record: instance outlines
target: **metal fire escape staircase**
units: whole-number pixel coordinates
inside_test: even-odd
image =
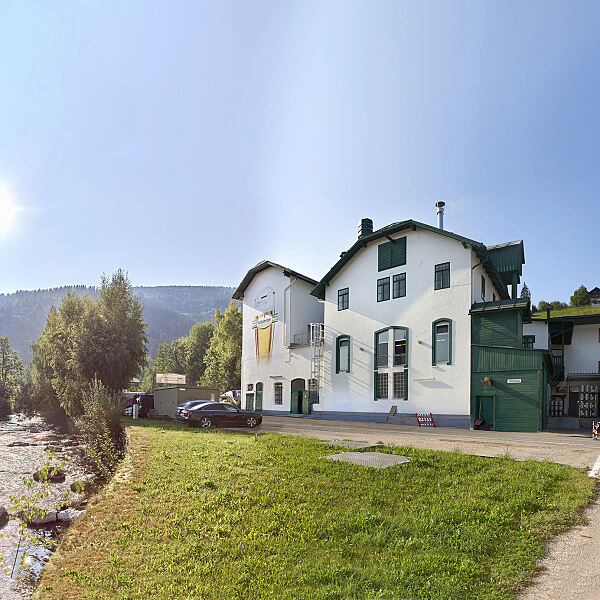
[[[324,327],[324,323],[309,323],[310,332],[311,358],[311,379],[313,383],[313,389],[309,389],[309,393],[314,394],[310,399],[311,403],[318,403],[321,384],[321,368],[323,357]]]

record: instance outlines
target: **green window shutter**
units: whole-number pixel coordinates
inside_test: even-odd
[[[382,244],[378,245],[378,270],[380,271],[391,268],[392,254],[392,242],[387,242]]]
[[[404,265],[406,264],[406,236],[393,241],[383,243],[378,245],[378,270],[381,271],[394,267]]]
[[[391,243],[391,267],[401,266],[406,264],[406,236],[398,239]]]

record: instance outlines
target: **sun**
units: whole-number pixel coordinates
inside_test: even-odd
[[[0,187],[0,237],[13,231],[16,217],[20,209],[14,202],[8,192],[4,189]]]

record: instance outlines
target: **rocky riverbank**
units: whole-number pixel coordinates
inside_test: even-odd
[[[74,437],[49,426],[38,418],[21,418],[13,416],[7,421],[0,421],[0,553],[2,565],[8,569],[8,574],[0,570],[0,599],[5,600],[23,600],[29,598],[34,590],[43,567],[52,553],[53,542],[69,523],[82,514],[86,503],[80,482],[90,482],[83,459],[83,450]],[[39,480],[39,470],[48,462],[48,453],[53,454],[52,465],[57,466],[64,462],[61,471],[52,474],[50,486],[51,492],[47,497],[35,503],[42,511],[22,510],[22,516],[29,524],[25,538],[19,536],[19,520],[13,517],[7,520],[8,514],[16,510],[14,499],[34,494],[44,488],[38,481],[29,492],[24,480]],[[62,507],[57,506],[66,500],[69,505]],[[23,558],[26,566],[20,566]]]

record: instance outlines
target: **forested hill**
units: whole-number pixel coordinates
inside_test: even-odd
[[[154,356],[158,345],[187,335],[192,325],[197,322],[211,320],[216,309],[224,311],[230,302],[234,288],[219,286],[157,286],[153,287],[135,287],[134,291],[142,297],[149,341],[148,347],[150,354]],[[27,363],[31,357],[29,346],[31,342],[36,340],[45,324],[47,315],[52,305],[58,306],[64,295],[71,291],[81,295],[85,294],[94,295],[97,288],[82,286],[66,286],[58,288],[17,292],[10,294],[0,294],[0,336],[8,336],[12,346]]]

